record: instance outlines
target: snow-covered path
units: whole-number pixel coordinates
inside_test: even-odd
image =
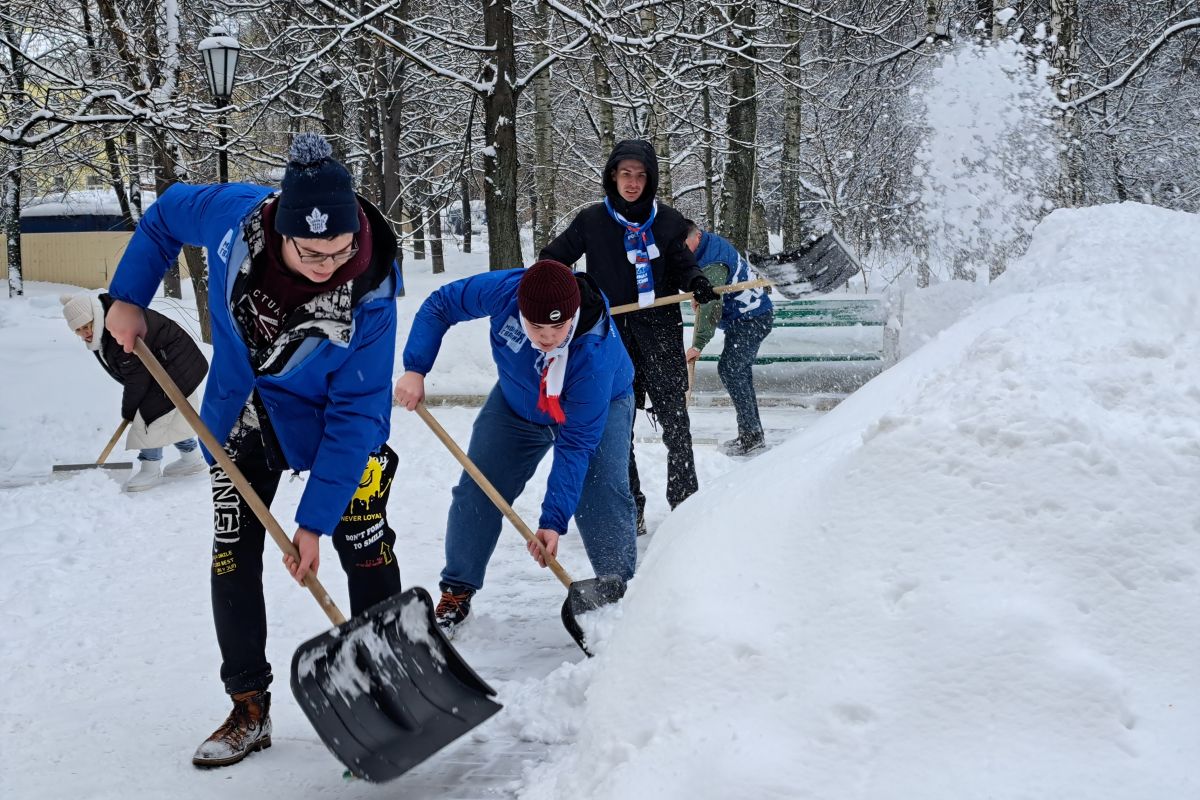
[[[290,582],[269,542],[265,574],[271,635],[268,652],[275,669],[272,748],[229,770],[199,771],[190,765],[191,752],[228,710],[216,673],[219,660],[208,607],[211,513],[207,476],[185,477],[141,495],[123,494],[117,481],[95,471],[51,481],[49,464],[92,460],[110,434],[120,391],[70,337],[58,314],[57,287],[33,285],[28,299],[6,305],[0,323],[0,371],[8,387],[19,381],[26,391],[6,391],[0,410],[0,580],[4,587],[2,673],[7,676],[0,715],[0,796],[28,798],[231,798],[273,788],[296,797],[378,797],[379,787],[341,779],[341,767],[322,745],[290,695],[286,675],[295,646],[327,628],[327,621],[307,592]],[[538,701],[541,681],[563,664],[583,657],[560,623],[561,584],[529,559],[516,532],[506,526],[472,619],[454,642],[466,659],[497,691],[507,710],[403,778],[405,798],[502,797],[510,793],[525,766],[544,759],[547,746],[530,733],[542,728],[551,742],[556,719]],[[458,466],[416,415],[397,409],[390,442],[404,463],[389,508],[405,585],[423,585],[434,594],[441,565],[445,515]],[[665,518],[665,450],[643,414],[639,416],[638,436],[651,530]],[[695,437],[705,443],[733,436],[732,408],[697,408]],[[763,409],[772,440],[778,441],[820,415],[798,407]],[[435,417],[465,447],[475,409],[433,406]],[[695,447],[702,484],[736,465],[710,443]],[[273,507],[286,531],[303,483],[284,479]],[[345,583],[331,547],[325,547],[322,578],[346,611]],[[562,562],[573,575],[591,576],[576,537],[563,543]],[[529,492],[515,506],[524,519],[536,519],[541,492]],[[544,485],[549,459],[530,486]],[[113,459],[126,460],[134,454],[118,450]]]

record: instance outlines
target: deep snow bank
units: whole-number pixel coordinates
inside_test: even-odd
[[[971,314],[858,392],[808,431],[729,474],[678,509],[659,530],[604,652],[587,665],[591,685],[547,700],[547,711],[574,717],[574,743],[528,777],[524,798],[669,798],[786,797],[847,798],[1195,797],[1200,789],[1194,762],[1200,747],[1200,510],[1200,324],[1200,218],[1145,206],[1126,204],[1054,213],[1039,227],[1029,250]]]

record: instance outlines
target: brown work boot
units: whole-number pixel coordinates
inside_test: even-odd
[[[271,724],[269,716],[270,691],[250,691],[233,694],[234,707],[225,722],[206,740],[200,745],[193,757],[193,764],[202,767],[215,767],[229,765],[239,762],[252,752],[271,747]]]

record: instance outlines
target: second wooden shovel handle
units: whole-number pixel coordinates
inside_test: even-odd
[[[507,501],[503,498],[495,487],[431,414],[422,402],[416,405],[417,413],[496,506],[508,519],[527,542],[540,542]],[[547,565],[563,584],[569,589],[573,581],[571,577],[553,556],[544,554]]]
[[[128,420],[123,419],[96,461],[97,464],[103,464],[124,432],[130,424]]]
[[[610,314],[615,315],[638,311],[644,308],[658,307],[683,303],[694,299],[693,293],[681,293],[657,298],[652,304],[642,306],[637,303],[631,303],[614,306],[610,309]],[[714,287],[714,291],[719,295],[738,292],[752,288],[766,287],[775,285],[769,280],[762,278],[723,286]]]

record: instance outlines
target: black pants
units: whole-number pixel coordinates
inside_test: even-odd
[[[634,390],[638,407],[647,409],[661,427],[663,441],[668,451],[666,499],[672,509],[699,489],[695,466],[689,416],[686,404],[687,372],[681,325],[665,325],[656,320],[654,327],[633,328],[629,326],[621,328],[622,338],[635,367]],[[643,513],[645,505],[631,439],[629,467],[630,490],[636,502],[639,516]],[[637,312],[651,315],[655,311]]]
[[[211,582],[213,616],[222,657],[220,675],[228,694],[265,689],[273,678],[266,656],[267,623],[262,579],[265,530],[223,469],[216,464],[210,470],[214,509],[214,537]],[[359,487],[333,534],[334,545],[348,580],[352,615],[358,613],[402,590],[399,569],[393,550],[396,537],[386,520],[386,504],[399,457],[385,444],[370,457]],[[251,436],[242,442],[233,460],[268,507],[277,489],[283,471],[270,467],[260,436]]]

